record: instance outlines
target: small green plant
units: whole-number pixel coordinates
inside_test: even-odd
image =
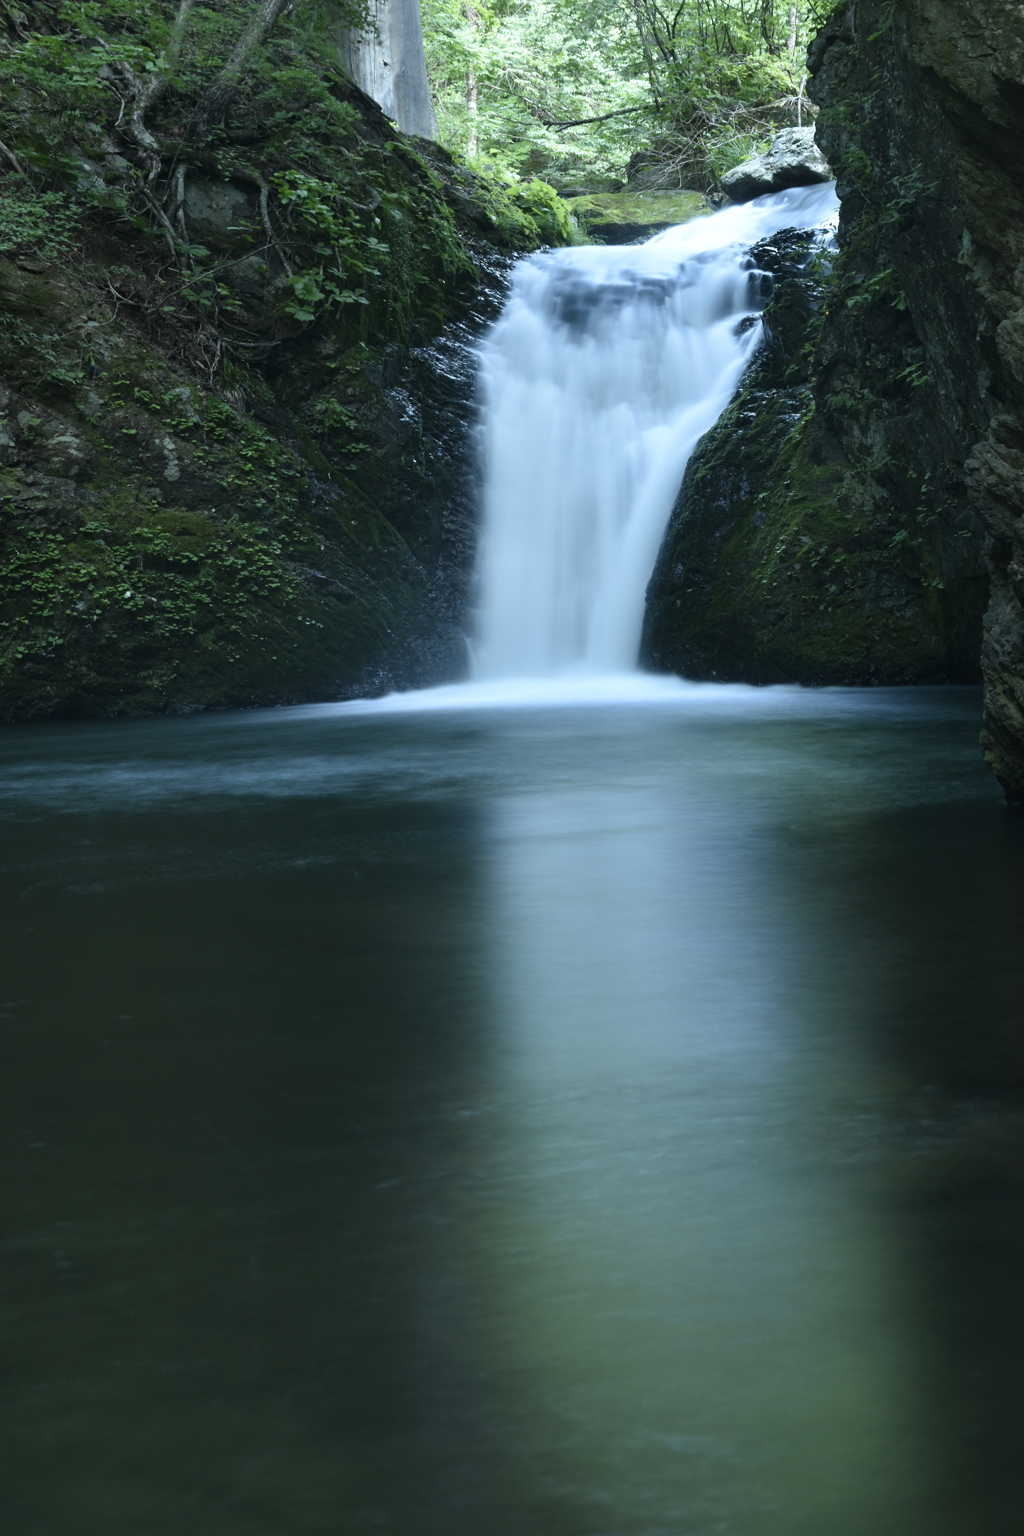
[[[80,221],[81,210],[75,207],[66,193],[55,191],[36,192],[27,179],[11,174],[4,177],[0,193],[0,253],[37,253],[52,261],[64,259],[73,245]]]
[[[925,369],[923,363],[915,363],[896,375],[894,382],[905,382],[913,388],[918,388],[931,383],[931,376]]]
[[[846,307],[851,308],[886,300],[897,310],[904,311],[907,307],[907,299],[904,291],[896,287],[896,276],[894,268],[888,268],[870,277],[859,275],[855,280],[860,290],[846,299]]]

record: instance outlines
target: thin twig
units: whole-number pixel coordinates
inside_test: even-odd
[[[171,253],[172,260],[178,262],[179,253],[177,243],[177,237],[173,226],[157,200],[149,191],[147,187],[143,187],[142,193],[147,205],[152,213],[160,224]]]
[[[179,297],[191,286],[206,279],[216,277],[218,273],[234,265],[238,258],[230,257],[210,267],[204,268],[195,272],[176,287],[161,295],[161,304]],[[259,256],[269,248],[265,245],[245,254],[251,256]],[[155,313],[153,309],[146,313]]]
[[[172,180],[173,192],[173,219],[183,240],[188,241],[188,233],[185,215],[185,180],[188,167],[183,163],[176,166]]]
[[[208,367],[210,381],[212,386],[222,353],[222,342],[218,336],[216,343],[213,362]]]

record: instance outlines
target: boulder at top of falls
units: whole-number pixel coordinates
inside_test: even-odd
[[[826,182],[832,178],[832,173],[815,141],[813,127],[784,129],[776,134],[767,154],[753,156],[722,176],[722,188],[731,201],[740,204],[761,195],[794,187]]]
[[[629,244],[648,239],[654,234],[711,211],[707,202],[700,193],[686,190],[664,190],[660,191],[630,191],[565,197],[566,204],[588,240],[595,243],[612,245]]]

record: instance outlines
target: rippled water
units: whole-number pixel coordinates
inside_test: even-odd
[[[403,713],[329,707],[179,720],[17,728],[2,735],[5,1220],[3,1530],[20,1536],[307,1536],[381,1530],[414,1536],[1001,1536],[1021,1527],[1024,1366],[1024,914],[1022,820],[1007,813],[976,752],[978,697],[971,689],[857,693],[702,688],[646,702]]]

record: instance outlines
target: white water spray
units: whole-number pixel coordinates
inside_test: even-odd
[[[838,206],[832,184],[780,192],[668,230],[639,247],[588,247],[548,252],[520,263],[506,310],[481,347],[484,508],[477,568],[479,614],[472,673],[477,680],[560,677],[628,672],[637,664],[646,588],[688,457],[728,403],[761,333],[755,277],[746,251],[784,228],[813,228],[831,219]]]

